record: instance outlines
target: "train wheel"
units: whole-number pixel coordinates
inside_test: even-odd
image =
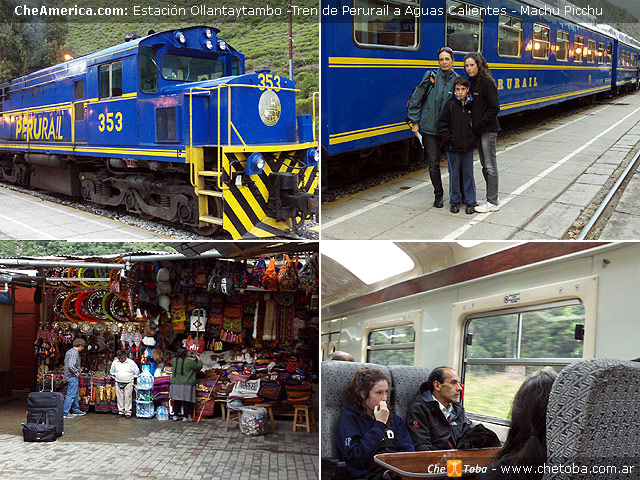
[[[193,232],[199,235],[204,236],[210,236],[216,233],[220,230],[221,226],[217,225],[209,225],[205,227],[193,226],[190,227]]]

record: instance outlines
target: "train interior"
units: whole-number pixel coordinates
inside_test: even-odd
[[[511,405],[515,394],[525,379],[542,369],[557,374],[550,394],[546,420],[547,457],[558,465],[579,457],[592,467],[596,453],[606,456],[604,444],[626,458],[638,457],[639,448],[630,444],[628,434],[635,438],[639,433],[622,433],[602,425],[619,425],[627,408],[632,410],[640,383],[640,354],[636,343],[640,330],[631,317],[639,305],[631,292],[638,280],[640,244],[636,243],[506,242],[325,242],[322,247],[321,311],[322,387],[321,410],[322,424],[321,446],[323,478],[340,477],[340,460],[335,456],[334,437],[339,414],[348,406],[347,389],[359,366],[380,368],[390,381],[390,409],[402,418],[432,369],[447,365],[457,372],[463,385],[460,402],[474,424],[483,423],[504,443],[510,430]],[[412,463],[402,453],[376,459],[376,463],[395,462],[395,455],[403,458],[394,468],[423,475],[424,456]],[[355,362],[328,359],[335,351],[348,353]],[[617,379],[626,386],[608,388]],[[496,452],[488,451],[485,466]]]

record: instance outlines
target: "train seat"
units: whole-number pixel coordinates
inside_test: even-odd
[[[606,479],[638,478],[638,472],[623,472],[623,465],[636,465],[640,454],[640,409],[640,363],[609,359],[592,359],[579,362],[563,369],[554,383],[550,394],[547,416],[547,465],[571,466],[574,471],[558,476],[558,472],[545,471],[543,479],[547,480],[560,478],[573,479],[593,479],[594,468],[617,466],[617,473],[606,472]],[[576,469],[582,471],[574,473]]]
[[[432,370],[429,367],[397,365],[388,367],[391,373],[391,377],[393,388],[391,394],[392,404],[396,414],[405,419],[409,404],[415,399],[421,384],[426,382]]]

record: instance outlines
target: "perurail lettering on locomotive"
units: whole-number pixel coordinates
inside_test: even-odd
[[[34,140],[65,140],[62,131],[62,115],[57,114],[55,115],[40,114],[38,115],[16,116],[11,118],[12,123],[15,118],[15,136],[16,140],[23,140],[28,142]]]

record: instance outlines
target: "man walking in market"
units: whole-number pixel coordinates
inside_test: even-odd
[[[81,373],[81,363],[80,354],[84,349],[86,344],[85,339],[77,338],[72,342],[72,347],[66,352],[64,361],[65,367],[65,379],[67,383],[67,391],[64,403],[64,418],[67,419],[86,414],[80,410],[79,401],[79,377]]]

